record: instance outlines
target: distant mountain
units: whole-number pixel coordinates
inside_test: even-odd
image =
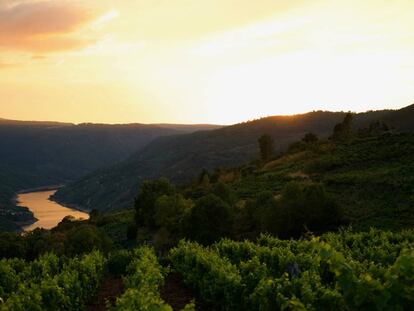
[[[189,132],[194,132],[194,128],[196,128],[198,132],[199,131],[212,130],[224,127],[225,126],[220,125],[202,124],[189,124],[191,125],[183,124],[171,124],[162,123],[158,124],[154,124],[152,125],[157,126],[163,128],[171,129]]]
[[[172,126],[165,127],[154,125],[133,124],[119,125],[89,124],[76,124],[53,122],[19,121],[0,119],[0,228],[15,228],[15,221],[27,221],[32,219],[32,214],[15,208],[11,200],[15,192],[24,189],[65,183],[80,177],[102,167],[108,166],[125,159],[132,154],[140,150],[153,140],[161,136],[174,135],[193,132],[207,127],[206,125]]]
[[[188,182],[193,178],[204,168],[211,170],[221,166],[234,166],[256,157],[258,153],[257,140],[260,135],[267,133],[273,136],[278,150],[283,150],[291,143],[298,140],[308,132],[312,132],[321,137],[328,137],[332,132],[334,126],[344,118],[345,112],[328,112],[318,111],[305,114],[290,116],[278,116],[265,118],[209,131],[203,131],[185,135],[177,135],[158,138],[128,159],[109,168],[97,171],[69,184],[57,192],[55,199],[63,204],[75,206],[85,209],[98,209],[102,211],[111,211],[131,207],[140,185],[145,179],[152,179],[164,176],[177,183]],[[412,130],[408,123],[399,120],[409,120],[409,117],[404,110],[398,111],[383,110],[357,114],[354,123],[356,128],[366,127],[371,123],[378,120],[389,120],[392,125],[403,130]],[[413,121],[412,107],[408,107]]]

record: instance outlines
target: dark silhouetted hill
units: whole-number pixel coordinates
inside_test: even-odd
[[[257,140],[260,135],[267,133],[272,136],[279,151],[285,149],[287,145],[301,138],[308,132],[312,132],[321,137],[327,137],[331,135],[334,126],[344,118],[345,112],[328,112],[318,111],[299,115],[269,117],[222,128],[217,130],[158,138],[128,159],[114,166],[90,174],[68,185],[57,192],[55,199],[60,202],[85,209],[98,209],[102,211],[111,211],[131,207],[140,185],[145,179],[152,179],[164,176],[177,183],[187,182],[199,174],[202,168],[212,170],[218,167],[234,166],[257,157],[258,151]],[[412,129],[404,123],[399,124],[398,119],[401,113],[404,120],[409,120],[408,116],[400,111],[383,110],[357,114],[354,123],[356,128],[362,128],[378,120],[389,120],[396,129],[408,130]]]
[[[76,125],[68,123],[28,121],[19,121],[0,119],[0,228],[12,229],[16,220],[25,221],[32,219],[31,214],[15,208],[11,200],[15,192],[24,189],[60,184],[73,180],[100,168],[112,165],[126,158],[144,147],[153,140],[161,136],[193,132],[209,126],[203,125],[186,126],[172,125],[163,127],[155,125],[131,124],[122,125],[82,124]]]

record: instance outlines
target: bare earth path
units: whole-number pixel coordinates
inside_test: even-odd
[[[123,283],[121,278],[110,277],[104,280],[100,289],[97,295],[93,300],[86,308],[87,311],[106,311],[106,302],[108,301],[112,304],[114,304],[117,298],[121,296],[124,291]]]
[[[172,307],[174,311],[178,311],[182,310],[185,306],[195,300],[196,304],[196,310],[200,311],[204,310],[201,305],[199,299],[197,299],[197,295],[194,291],[190,289],[183,283],[182,279],[179,274],[175,273],[171,273],[166,277],[164,286],[161,290],[161,295],[162,299]]]

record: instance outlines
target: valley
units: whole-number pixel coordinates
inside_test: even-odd
[[[99,169],[57,190],[36,188],[41,191],[18,194],[17,205],[28,208],[39,221],[24,227],[25,233],[0,232],[0,272],[7,284],[0,280],[0,310],[18,310],[37,305],[43,310],[77,310],[79,305],[87,309],[118,311],[141,310],[189,311],[202,310],[332,310],[365,310],[366,306],[381,305],[376,310],[406,310],[413,302],[410,277],[414,266],[413,242],[414,212],[414,134],[410,123],[385,123],[384,119],[404,119],[413,109],[408,106],[402,115],[400,111],[381,111],[364,114],[318,112],[292,117],[272,117],[218,129],[159,137],[128,157],[106,168]],[[88,214],[62,207],[58,202],[81,206]],[[67,193],[76,200],[67,203]],[[329,121],[321,127],[321,120]]]
[[[0,0],[0,311],[414,311],[414,0],[391,1],[365,0],[265,0],[261,1],[241,0],[121,1],[101,0]]]
[[[87,213],[67,208],[57,203],[50,200],[50,197],[58,190],[54,190],[30,192],[17,195],[17,206],[26,207],[31,211],[36,219],[36,222],[30,225],[23,227],[23,231],[31,231],[37,229],[35,228],[51,229],[57,226],[66,216],[70,216],[76,219],[87,219],[90,217]]]
[[[80,206],[86,209],[97,209],[103,212],[114,211],[132,207],[137,192],[140,186],[145,180],[166,177],[179,185],[187,183],[194,179],[204,168],[212,172],[216,169],[240,165],[256,158],[257,152],[257,138],[264,133],[271,135],[275,143],[275,152],[279,154],[283,153],[291,143],[301,139],[308,132],[312,132],[323,140],[330,136],[335,125],[343,119],[346,113],[342,112],[331,112],[317,111],[288,117],[276,116],[251,121],[209,131],[202,131],[184,135],[176,135],[157,138],[140,151],[135,153],[128,158],[112,166],[93,172],[67,184],[54,195],[54,199],[64,204]],[[414,105],[395,111],[386,110],[355,114],[353,123],[354,131],[366,127],[378,120],[383,120],[397,131],[409,132],[414,130]]]
[[[59,185],[67,183],[94,171],[123,160],[141,149],[154,139],[161,136],[189,133],[202,129],[211,129],[221,127],[213,125],[188,125],[188,126],[168,124],[153,125],[135,124],[115,125],[93,124],[75,124],[52,122],[41,122],[19,121],[0,119],[0,229],[4,230],[21,231],[23,226],[34,221],[33,214],[25,208],[17,207],[13,201],[15,194],[24,189],[32,189],[48,187],[50,185]]]

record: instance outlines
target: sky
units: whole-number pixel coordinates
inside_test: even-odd
[[[348,111],[362,111],[388,108],[397,109],[414,103],[414,0],[406,0],[137,0],[0,0],[0,117],[21,120],[52,120],[69,122],[132,123],[201,123],[230,124],[271,115],[293,114],[315,110]]]

